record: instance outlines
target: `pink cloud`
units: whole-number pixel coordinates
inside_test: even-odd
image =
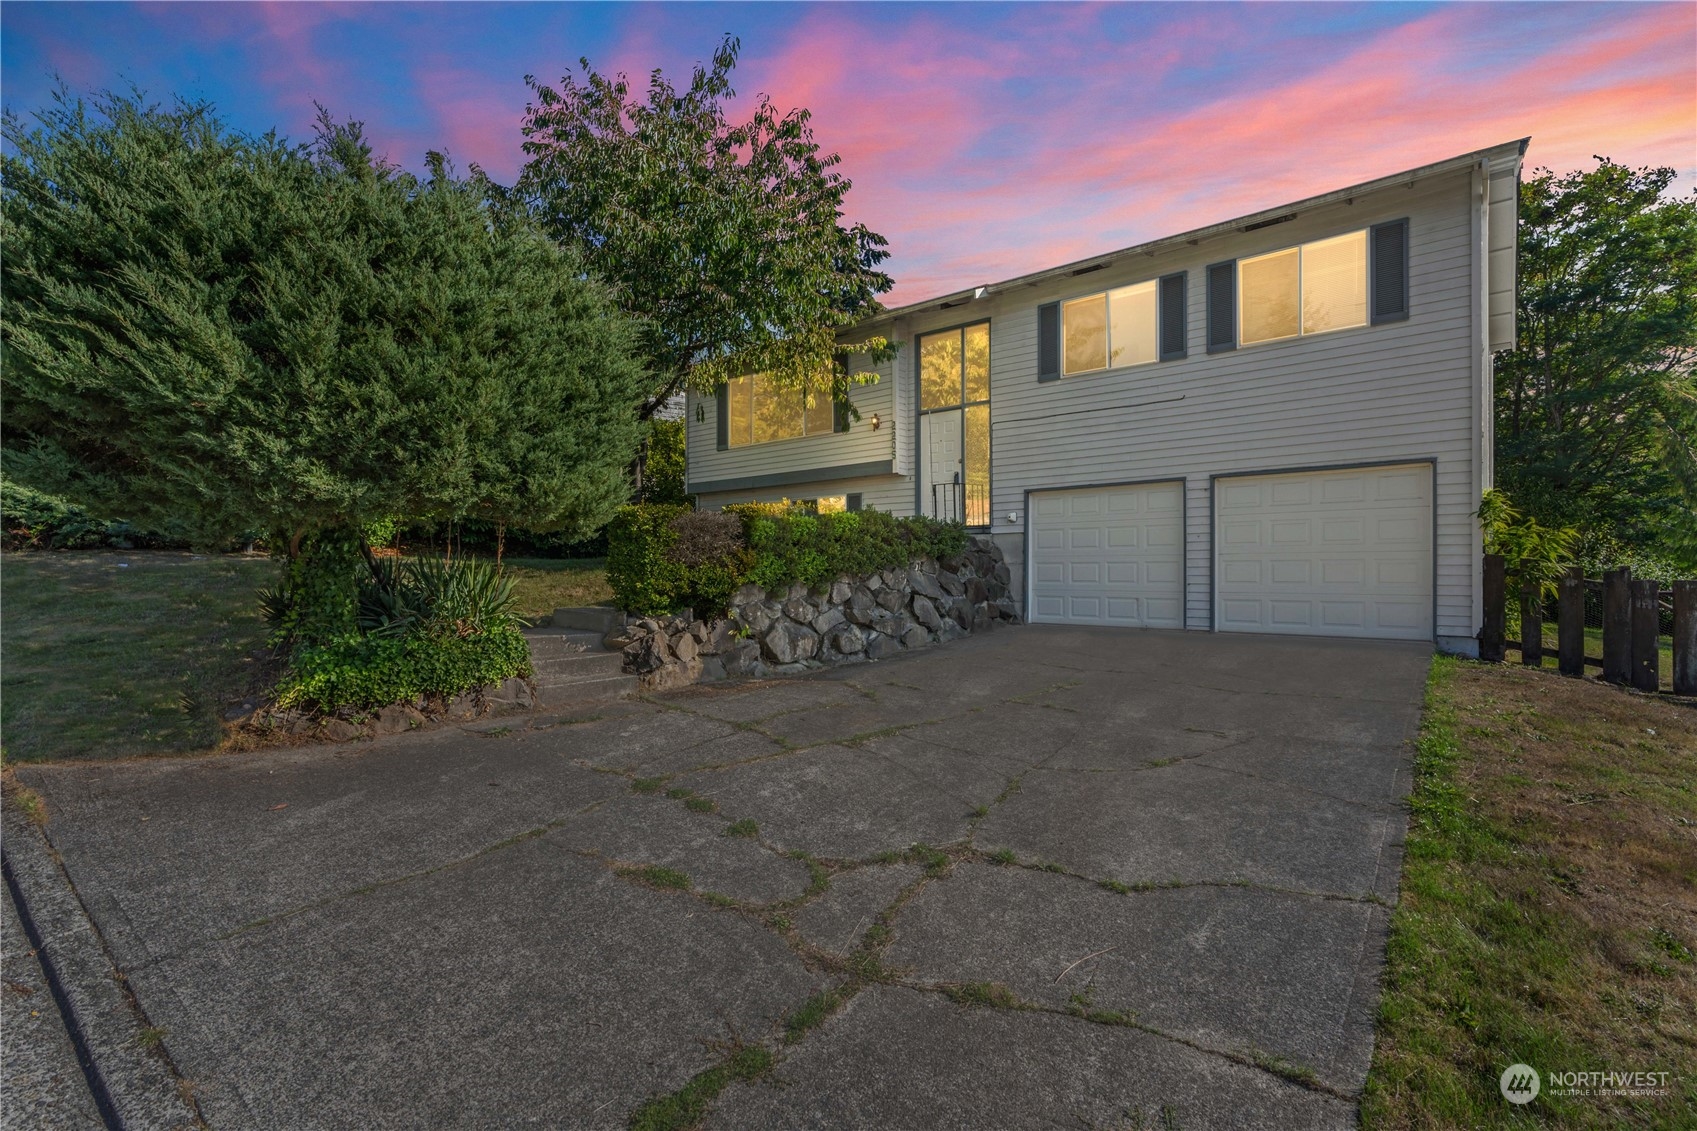
[[[1458,52],[1457,43],[1477,42],[1485,14],[1475,9],[1446,9],[1388,32],[1297,79],[1177,112],[1146,114],[1132,102],[1123,122],[1082,132],[1079,100],[1035,108],[1020,125],[1041,141],[1019,159],[959,163],[963,145],[946,141],[932,149],[908,145],[897,156],[922,172],[871,189],[856,203],[899,237],[895,304],[1009,276],[1237,215],[1528,134],[1535,138],[1530,159],[1559,168],[1583,167],[1597,151],[1636,163],[1673,163],[1689,174],[1694,141],[1692,44],[1697,22],[1687,7],[1663,5],[1610,21],[1598,34],[1503,71]],[[993,128],[994,111],[940,98],[934,127],[956,138],[976,138]],[[844,132],[828,135],[849,155],[884,109],[873,99]],[[816,106],[830,106],[829,89],[818,92]]]

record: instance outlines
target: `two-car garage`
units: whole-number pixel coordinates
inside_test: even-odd
[[[1211,549],[1192,558],[1190,585],[1211,588],[1212,626],[1221,631],[1430,640],[1433,635],[1433,469],[1429,462],[1217,477],[1211,479]],[[1029,507],[1029,607],[1032,622],[1184,628],[1186,596],[1185,483],[1174,481],[1032,492]],[[1212,577],[1195,573],[1196,559],[1211,560]]]

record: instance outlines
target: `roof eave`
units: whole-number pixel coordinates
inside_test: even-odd
[[[855,332],[919,313],[950,308],[1026,286],[1035,286],[1053,279],[1100,270],[1125,257],[1133,255],[1153,256],[1178,245],[1197,244],[1209,239],[1238,232],[1257,223],[1404,184],[1469,168],[1482,160],[1510,156],[1523,157],[1531,137],[1525,137],[1369,181],[1162,238],[995,283],[966,289],[891,309],[856,324],[849,332]]]

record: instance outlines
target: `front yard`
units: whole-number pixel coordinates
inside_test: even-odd
[[[0,725],[7,761],[204,751],[221,742],[225,708],[258,694],[277,674],[271,664],[255,590],[277,583],[277,564],[261,555],[210,556],[176,552],[8,552],[0,563],[0,596],[4,605],[4,654],[0,669]],[[540,617],[561,606],[598,603],[610,597],[601,561],[507,558],[522,616]]]
[[[1362,1111],[1368,1127],[1689,1126],[1697,1101],[1697,790],[1697,703],[1641,695],[1550,674],[1439,658],[1434,664],[1418,748],[1412,818],[1398,910],[1394,915],[1375,1057]],[[1550,1072],[1668,1072],[1667,1096],[1555,1095]],[[1515,1062],[1541,1073],[1543,1092],[1523,1109],[1507,1104],[1496,1086],[1501,1072]]]

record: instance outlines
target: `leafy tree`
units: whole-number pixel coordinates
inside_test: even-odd
[[[492,223],[481,179],[457,180],[435,154],[423,179],[373,161],[358,125],[322,121],[314,146],[229,132],[206,103],[145,104],[136,96],[103,95],[88,105],[63,94],[29,126],[7,114],[3,163],[4,410],[7,478],[148,527],[181,526],[204,545],[267,530],[294,560],[316,545],[337,546],[380,520],[473,518],[537,530],[594,531],[629,497],[625,469],[640,436],[633,412],[645,382],[631,326],[568,251],[511,216]]]
[[[704,392],[744,372],[762,371],[791,386],[813,385],[831,373],[833,395],[841,399],[851,377],[837,332],[878,309],[876,298],[893,284],[877,266],[887,258],[886,240],[859,223],[845,227],[841,217],[851,182],[835,171],[840,157],[819,152],[805,108],[782,115],[761,95],[749,120],[735,125],[726,116],[739,41],[727,36],[708,67],[696,67],[689,89],[680,92],[656,69],[650,76],[646,101],[632,95],[626,76],[603,77],[582,58],[582,79],[566,74],[557,90],[526,76],[535,97],[523,124],[528,159],[515,193],[555,238],[580,250],[587,268],[613,285],[624,308],[644,321],[644,347],[653,377],[639,415],[645,420],[686,386]],[[871,337],[858,351],[878,356],[888,345]]]
[[[1550,526],[1575,526],[1697,566],[1697,385],[1692,377],[1697,348],[1697,195],[1673,199],[1665,194],[1676,174],[1672,168],[1632,169],[1599,157],[1597,168],[1558,176],[1543,170],[1521,185],[1519,346],[1497,360],[1497,479],[1527,514]]]
[[[645,475],[642,485],[642,502],[694,506],[694,497],[686,493],[686,473],[685,450],[687,430],[683,420],[654,419],[649,422]]]

